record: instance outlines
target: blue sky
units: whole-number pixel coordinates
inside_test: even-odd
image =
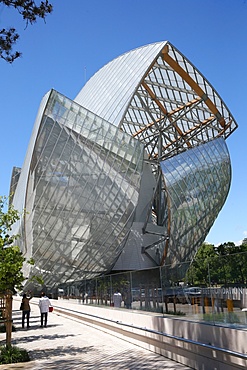
[[[0,28],[14,26],[20,34],[20,40],[15,48],[24,54],[11,65],[0,59],[1,86],[0,91],[0,116],[1,130],[0,195],[8,195],[12,166],[22,166],[34,122],[41,99],[46,92],[53,88],[73,100],[87,80],[99,69],[108,62],[123,53],[140,46],[159,41],[168,40],[188,58],[212,84],[232,113],[240,127],[227,139],[232,164],[232,182],[228,199],[213,226],[206,240],[216,245],[228,241],[238,242],[247,236],[246,157],[247,125],[246,121],[247,73],[247,0],[241,0],[72,0],[50,0],[54,7],[53,13],[47,17],[46,22],[39,20],[35,25],[26,27],[25,23],[17,12],[0,5]]]

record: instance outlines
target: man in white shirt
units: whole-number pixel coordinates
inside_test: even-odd
[[[41,326],[42,328],[44,323],[45,328],[47,325],[47,319],[49,310],[49,306],[51,306],[51,303],[49,299],[45,294],[43,291],[41,294],[41,298],[39,300],[39,305],[41,316]]]

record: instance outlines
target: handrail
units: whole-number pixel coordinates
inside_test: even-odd
[[[224,348],[218,347],[213,345],[200,342],[193,340],[162,332],[151,329],[149,329],[145,327],[141,327],[131,324],[129,324],[103,317],[100,316],[87,313],[82,313],[82,312],[58,306],[54,306],[55,311],[59,310],[63,312],[64,313],[66,313],[66,311],[82,316],[86,316],[90,317],[94,319],[102,320],[113,323],[119,325],[136,329],[142,331],[148,332],[154,334],[160,335],[168,338],[173,339],[186,343],[199,346],[206,348],[237,357],[241,358],[242,359],[247,360],[247,354],[245,354],[235,351]]]

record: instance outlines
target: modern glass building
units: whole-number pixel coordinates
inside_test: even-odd
[[[195,67],[170,42],[159,42],[130,51],[113,60],[97,72],[85,85],[73,101],[53,90],[49,91],[42,100],[22,169],[14,168],[11,183],[11,198],[15,208],[26,212],[13,231],[20,234],[20,245],[26,257],[34,257],[35,266],[25,266],[26,276],[40,275],[43,279],[47,288],[104,275],[110,272],[145,269],[166,264],[175,264],[192,258],[206,237],[225,201],[229,191],[231,179],[231,163],[225,139],[238,127],[227,107],[211,85]]]

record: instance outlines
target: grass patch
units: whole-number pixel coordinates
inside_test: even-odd
[[[145,311],[151,312],[155,312],[164,314],[173,315],[182,316],[186,316],[186,313],[182,311],[175,311],[167,310],[169,311],[164,311],[162,306],[158,306],[160,307],[152,308],[146,308],[144,307],[140,308],[140,310]]]
[[[9,364],[13,363],[26,362],[30,361],[30,359],[27,351],[24,349],[14,346],[1,346],[0,349],[0,364]]]
[[[186,313],[182,311],[175,311],[177,312],[173,311],[167,310],[169,311],[163,313],[171,315],[183,316],[186,316]]]
[[[240,321],[237,315],[233,312],[229,312],[227,313],[216,313],[204,314],[203,316],[203,320],[210,322],[231,323],[232,324],[237,323],[241,322]]]
[[[163,313],[163,309],[162,306],[158,307],[148,307],[142,306],[144,307],[137,308],[137,310],[151,312]]]

